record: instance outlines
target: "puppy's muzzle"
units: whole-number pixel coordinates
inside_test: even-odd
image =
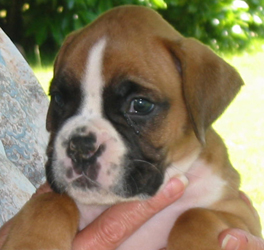
[[[96,180],[97,177],[100,169],[100,165],[96,164],[98,158],[103,152],[105,147],[103,144],[98,146],[96,142],[96,138],[95,134],[91,133],[89,133],[89,134],[85,136],[81,135],[76,135],[71,138],[68,143],[67,150],[67,154],[72,161],[73,168],[74,172],[78,175],[82,175],[83,174],[88,177],[92,180]]]

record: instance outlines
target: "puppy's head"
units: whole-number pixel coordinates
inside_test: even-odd
[[[237,93],[242,83],[241,79],[234,69],[213,53],[210,49],[193,39],[184,38],[159,16],[156,12],[144,7],[126,6],[111,10],[83,29],[72,34],[67,38],[56,59],[53,78],[50,89],[51,101],[47,118],[47,128],[51,134],[47,152],[49,159],[46,166],[47,178],[54,190],[61,192],[66,192],[79,202],[90,204],[111,204],[122,200],[144,198],[154,195],[163,183],[166,171],[173,165],[182,171],[180,162],[187,158],[206,141],[206,130],[223,111]]]

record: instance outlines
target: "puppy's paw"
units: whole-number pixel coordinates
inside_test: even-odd
[[[5,243],[1,250],[51,250],[58,249],[69,250],[71,249],[72,241],[77,231],[79,220],[79,213],[75,204],[71,198],[66,195],[51,192],[43,194],[31,199],[13,219],[12,227]]]

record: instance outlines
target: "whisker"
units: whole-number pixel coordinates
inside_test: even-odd
[[[104,188],[100,183],[94,180],[93,180],[83,172],[82,175],[83,176],[90,182],[94,184],[100,188],[101,189],[107,192],[108,193],[116,194],[113,192],[109,189]]]
[[[144,160],[136,159],[132,160],[136,162],[141,162],[147,164],[153,168],[153,169],[158,170],[156,166],[153,164]],[[136,167],[135,170],[137,170],[140,174],[143,179],[142,173],[141,175],[141,171],[139,171]]]
[[[145,160],[139,159],[133,159],[133,161],[138,162],[146,163],[147,164],[152,167],[152,168],[156,170],[162,175],[162,173],[160,169],[155,165]]]

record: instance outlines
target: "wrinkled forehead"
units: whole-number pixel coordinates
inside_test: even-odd
[[[156,82],[163,89],[162,83],[168,81],[175,81],[173,74],[175,75],[176,69],[171,56],[168,50],[159,38],[145,39],[139,40],[137,36],[135,39],[126,39],[122,36],[114,38],[108,34],[103,34],[93,41],[89,40],[79,40],[67,48],[67,53],[63,52],[60,59],[60,63],[57,63],[55,71],[55,78],[65,78],[65,75],[70,76],[71,79],[74,80],[73,84],[86,84],[85,76],[89,71],[98,72],[95,74],[102,76],[105,86],[115,83],[115,79],[121,79],[135,81],[141,84],[153,84]]]
[[[118,15],[114,12],[103,16],[93,23],[85,28],[71,35],[67,38],[58,55],[55,65],[55,78],[61,78],[66,74],[70,75],[75,79],[74,83],[85,84],[84,80],[89,70],[93,65],[97,65],[98,69],[103,78],[104,86],[114,83],[113,79],[127,78],[127,80],[134,80],[143,84],[153,84],[160,88],[164,88],[163,83],[175,81],[175,77],[177,78],[175,67],[172,57],[168,49],[165,45],[164,40],[179,36],[177,32],[159,16],[155,12],[140,13],[133,17],[131,11]]]

